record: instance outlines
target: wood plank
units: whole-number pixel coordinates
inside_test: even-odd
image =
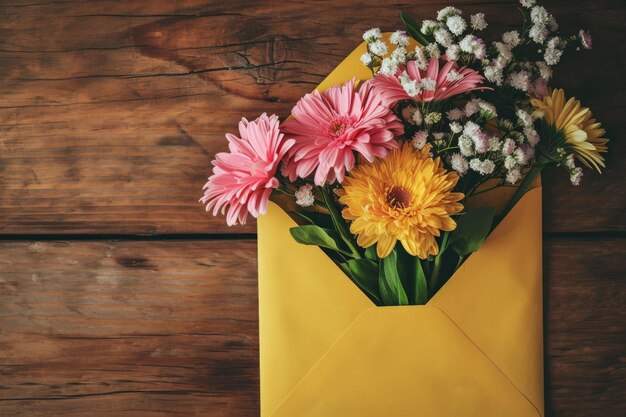
[[[170,242],[65,242],[43,243],[3,242],[0,248],[0,416],[82,416],[89,415],[108,416],[221,416],[254,415],[258,407],[258,334],[255,245],[253,241],[221,242],[174,241]]]
[[[296,2],[182,0],[174,2],[135,1],[7,1],[0,6],[0,228],[0,233],[126,233],[133,234],[254,232],[254,223],[238,228],[227,228],[222,218],[214,219],[204,213],[197,201],[213,155],[225,147],[224,132],[233,131],[240,116],[253,117],[263,111],[286,115],[297,99],[316,85],[355,47],[363,30],[375,24],[389,30],[399,26],[398,9],[428,18],[448,2],[440,0],[391,6],[386,1]],[[608,171],[601,178],[588,173],[583,186],[572,191],[562,173],[546,180],[545,226],[547,231],[626,231],[623,172],[626,168],[626,145],[618,139],[626,135],[626,128],[622,120],[626,90],[622,70],[625,60],[624,11],[621,0],[603,0],[583,3],[574,8],[565,0],[544,2],[569,32],[584,26],[594,31],[596,48],[589,53],[567,59],[556,80],[591,106],[613,139]],[[494,31],[502,31],[519,19],[510,0],[492,1],[463,0],[455,2],[468,12],[485,11]]]
[[[258,416],[258,346],[255,241],[199,241],[153,241],[0,242],[0,416],[85,416],[97,410],[97,416]],[[626,373],[624,353],[626,349],[626,284],[622,259],[626,254],[626,240],[548,239],[545,243],[546,398],[549,417],[595,416],[620,417],[626,413]]]

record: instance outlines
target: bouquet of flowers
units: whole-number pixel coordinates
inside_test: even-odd
[[[555,18],[533,0],[520,0],[524,24],[488,44],[480,35],[488,25],[482,12],[466,18],[458,8],[447,7],[419,24],[403,13],[404,30],[384,34],[377,27],[364,33],[364,41],[311,93],[299,100],[286,120],[264,114],[252,122],[242,118],[238,136],[228,133],[229,152],[218,153],[201,201],[215,214],[225,213],[229,226],[263,214],[258,223],[261,416],[429,416],[534,417],[543,415],[543,356],[541,250],[541,189],[539,175],[545,166],[561,166],[575,186],[580,184],[584,166],[601,172],[608,141],[600,124],[579,101],[550,86],[553,70],[565,52],[592,48],[591,36],[584,30],[567,38],[559,34]]]
[[[228,133],[229,152],[217,154],[201,200],[213,214],[224,213],[230,226],[265,213],[271,198],[296,218],[299,225],[291,229],[292,237],[301,244],[319,246],[376,305],[425,304],[446,282],[473,252],[477,251],[495,227],[533,185],[544,167],[554,165],[564,168],[573,185],[580,185],[584,166],[600,171],[605,166],[602,154],[608,150],[604,131],[586,106],[549,85],[554,69],[565,52],[592,48],[591,35],[585,31],[566,37],[559,34],[556,19],[533,0],[521,0],[523,25],[490,43],[479,36],[488,25],[482,12],[466,18],[459,9],[450,6],[439,11],[435,19],[417,23],[405,14],[400,15],[406,28],[386,35],[376,28],[364,32],[366,50],[359,59],[372,72],[371,80],[353,80],[305,95],[294,107],[290,118],[281,122],[278,116],[264,114],[252,121],[241,119],[238,136]],[[474,203],[476,196],[499,187],[510,189],[510,199],[498,208]]]

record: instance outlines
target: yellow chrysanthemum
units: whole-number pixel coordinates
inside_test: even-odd
[[[427,147],[417,152],[410,144],[406,144],[399,149],[394,149],[387,158],[377,160],[371,164],[363,164],[352,170],[343,183],[343,189],[339,191],[341,203],[346,206],[342,213],[344,218],[351,221],[350,231],[357,236],[357,242],[362,248],[377,244],[376,250],[379,257],[384,258],[391,252],[399,239],[408,253],[424,259],[429,255],[436,255],[439,249],[435,238],[440,235],[440,230],[449,231],[456,229],[456,223],[450,216],[460,211],[464,207],[458,202],[465,196],[461,193],[452,192],[459,178],[457,174],[444,169],[439,158],[433,160],[429,155]]]
[[[577,159],[589,167],[599,171],[605,166],[604,159],[600,154],[607,152],[608,139],[604,138],[605,130],[601,128],[601,124],[594,119],[589,108],[583,107],[579,101],[572,97],[566,103],[563,89],[556,89],[542,100],[532,99],[532,105],[543,113],[546,122],[564,133],[566,144],[571,148]]]

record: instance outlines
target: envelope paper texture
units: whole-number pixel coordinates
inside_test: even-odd
[[[296,224],[285,211],[273,203],[258,221],[261,417],[388,417],[418,416],[439,417],[518,417],[543,416],[542,269],[541,190],[540,185],[527,193],[489,236],[482,247],[470,257],[434,297],[424,306],[376,307],[320,248],[295,243],[289,232]],[[362,80],[371,78],[371,72],[358,61],[366,46],[361,45],[324,80],[318,89],[322,90],[355,77]],[[510,196],[510,187],[500,187],[476,197],[473,204],[503,206]]]

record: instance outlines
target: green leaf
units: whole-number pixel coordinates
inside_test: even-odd
[[[397,262],[396,260],[398,274],[400,278],[400,281],[407,295],[409,305],[417,304],[414,297],[415,293],[415,261],[417,258],[407,252],[399,241],[396,245],[395,250],[397,257]]]
[[[365,249],[365,257],[370,260],[377,261],[378,261],[378,257],[376,251],[376,244],[373,245]]]
[[[404,24],[407,30],[408,34],[418,41],[422,46],[426,46],[430,43],[424,36],[420,30],[420,26],[407,14],[401,11],[400,17]]]
[[[426,304],[428,299],[428,295],[427,280],[423,269],[422,262],[418,257],[415,257],[416,261],[416,277],[415,296],[416,304],[421,305]]]
[[[381,304],[381,298],[378,280],[378,274],[379,268],[378,263],[367,259],[350,259],[345,263],[341,264],[347,268],[356,284],[378,304]]]
[[[334,227],[330,216],[326,214],[310,211],[292,211],[293,214],[301,218],[308,223],[327,229],[331,229]]]
[[[338,234],[333,230],[325,229],[315,225],[304,225],[290,228],[290,232],[294,239],[299,243],[307,245],[313,245],[329,249],[343,253],[349,256],[351,255],[350,253],[341,249],[336,243],[340,238]]]
[[[408,305],[408,299],[399,277],[397,267],[397,255],[395,250],[382,260],[379,269],[379,286],[382,299],[384,305]]]
[[[462,258],[478,250],[490,232],[495,214],[495,210],[488,207],[481,207],[470,210],[465,214],[461,216],[457,219],[457,227],[450,237],[450,247]]]

